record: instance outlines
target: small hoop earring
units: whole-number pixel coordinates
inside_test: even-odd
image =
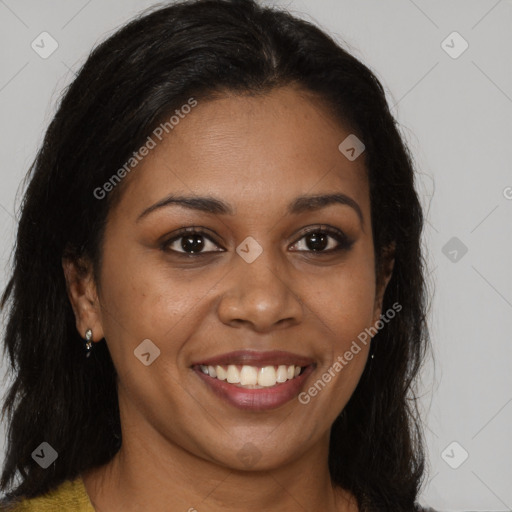
[[[85,338],[86,342],[85,345],[86,355],[87,359],[90,355],[92,350],[93,344],[92,340],[93,334],[92,330],[88,329],[85,334]]]

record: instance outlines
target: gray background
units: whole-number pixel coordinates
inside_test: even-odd
[[[512,103],[512,0],[411,1],[353,0],[294,1],[274,2],[317,24],[348,44],[348,49],[375,72],[386,88],[388,98],[415,159],[419,175],[418,188],[428,219],[424,235],[433,297],[430,322],[436,364],[425,366],[421,391],[428,445],[429,469],[420,502],[445,511],[512,511],[512,390],[510,334],[512,330],[512,169],[511,165]],[[21,182],[36,153],[61,92],[71,80],[92,47],[141,10],[155,2],[138,0],[66,0],[29,1],[0,0],[0,163],[0,288],[4,288],[16,223],[14,218],[21,196]],[[56,51],[44,60],[30,45],[45,30],[59,43]],[[4,430],[0,425],[0,454],[3,458]],[[465,40],[469,46],[461,55]],[[5,361],[0,374],[5,374]]]

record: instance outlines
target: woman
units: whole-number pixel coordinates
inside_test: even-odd
[[[189,511],[247,510],[400,511],[423,510],[416,502],[425,472],[421,423],[414,399],[414,382],[428,348],[424,263],[420,245],[423,216],[414,185],[413,166],[375,75],[314,25],[249,0],[195,0],[160,8],[131,22],[95,49],[65,94],[32,168],[18,231],[14,270],[1,304],[9,313],[5,342],[15,376],[3,407],[9,421],[7,453],[1,481],[8,510]],[[18,473],[21,477],[15,489],[9,488]]]

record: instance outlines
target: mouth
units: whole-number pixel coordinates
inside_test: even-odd
[[[261,367],[246,365],[214,365],[199,365],[199,369],[206,375],[211,377],[245,389],[262,389],[279,385],[296,378],[300,376],[307,367],[303,367],[292,365],[272,365]]]
[[[237,351],[194,363],[191,368],[215,395],[231,405],[241,409],[256,411],[260,411],[272,409],[282,406],[298,395],[306,380],[316,367],[316,363],[310,358],[287,352],[275,351],[271,352]]]

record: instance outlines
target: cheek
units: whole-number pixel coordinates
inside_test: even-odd
[[[316,275],[314,280],[308,282],[304,280],[303,285],[303,294],[306,303],[316,315],[320,319],[330,328],[331,334],[335,335],[337,340],[346,340],[350,337],[357,337],[358,334],[372,323],[375,299],[375,278],[372,259],[365,261],[356,257],[353,264],[337,268],[320,279]]]
[[[366,365],[371,338],[366,333],[367,328],[372,325],[375,289],[373,262],[369,260],[368,264],[357,264],[346,268],[342,271],[334,272],[330,278],[325,280],[322,289],[317,288],[310,298],[311,309],[316,313],[317,323],[325,335],[323,343],[319,343],[319,357],[322,362],[318,372],[300,399],[303,404],[314,404],[313,408],[326,408],[330,411],[324,418],[327,423],[332,422],[349,400],[357,385]]]
[[[134,348],[143,340],[148,338],[163,346],[169,346],[168,342],[169,338],[186,339],[187,333],[197,323],[194,319],[200,314],[204,316],[204,304],[208,294],[220,279],[218,272],[203,272],[171,271],[164,261],[157,261],[138,251],[130,251],[128,247],[123,250],[121,244],[105,248],[102,271],[102,307],[105,313],[102,319],[106,338],[114,351],[116,346],[130,347]]]

